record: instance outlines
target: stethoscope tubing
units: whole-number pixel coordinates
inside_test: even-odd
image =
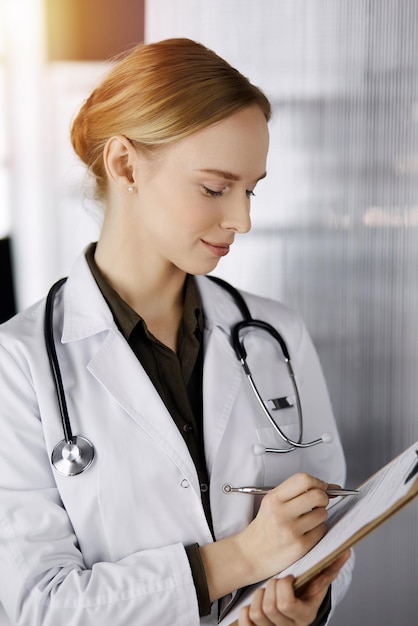
[[[58,291],[67,279],[63,277],[53,285],[47,296],[44,324],[44,331],[45,343],[57,397],[65,440],[68,444],[73,442],[73,435],[69,417],[63,384],[53,334],[53,311],[55,296]]]
[[[303,434],[303,423],[301,402],[298,387],[296,383],[294,371],[290,359],[290,355],[286,344],[281,336],[274,327],[262,320],[250,319],[237,323],[233,328],[231,332],[232,344],[238,359],[242,367],[253,392],[265,416],[276,432],[285,443],[289,445],[289,448],[263,448],[263,452],[286,453],[290,452],[296,449],[306,449],[323,443],[323,437],[304,443],[302,442]],[[272,416],[260,394],[246,360],[247,355],[244,344],[244,338],[241,338],[240,334],[250,327],[258,328],[266,332],[274,338],[280,346],[292,385],[294,393],[298,418],[299,436],[297,441],[290,439],[281,429]]]

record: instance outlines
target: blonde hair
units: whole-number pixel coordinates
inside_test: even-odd
[[[102,198],[106,190],[106,174],[103,162],[103,149],[108,139],[115,135],[123,135],[130,139],[138,149],[152,150],[178,140],[227,117],[245,107],[258,105],[268,122],[271,114],[270,104],[264,93],[224,60],[201,44],[188,39],[179,38],[138,46],[115,64],[101,83],[84,103],[73,122],[71,132],[71,139],[75,151],[95,178],[97,198]]]

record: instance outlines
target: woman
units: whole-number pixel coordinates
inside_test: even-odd
[[[97,195],[105,208],[100,239],[78,259],[65,285],[56,292],[53,308],[54,337],[73,431],[94,443],[95,457],[89,469],[75,476],[62,475],[51,465],[51,455],[63,432],[43,336],[45,302],[35,305],[1,327],[0,375],[2,379],[0,465],[0,598],[13,624],[50,626],[216,624],[219,599],[223,607],[236,590],[273,575],[307,552],[325,533],[327,482],[344,482],[345,464],[325,385],[313,346],[299,316],[282,305],[246,293],[244,297],[253,317],[268,320],[286,337],[300,386],[306,440],[326,431],[333,434],[333,443],[282,455],[254,455],[254,442],[279,445],[249,388],[230,344],[230,327],[241,320],[240,310],[226,290],[206,277],[229,251],[236,235],[250,230],[249,203],[259,180],[265,177],[270,106],[264,94],[224,61],[198,43],[177,39],[138,47],[117,63],[82,107],[72,126],[73,147],[95,178]],[[288,580],[270,584],[241,615],[241,624],[323,623],[349,584],[351,565],[341,569],[344,558],[313,583],[303,598],[295,599]],[[251,332],[247,341],[252,365],[268,398],[289,393],[282,357],[265,333]],[[223,484],[278,485],[260,503],[252,496],[223,493]],[[297,412],[289,408],[284,419],[289,436],[298,437]]]

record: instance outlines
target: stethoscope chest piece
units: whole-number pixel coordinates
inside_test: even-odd
[[[94,459],[94,449],[92,443],[84,437],[78,436],[74,436],[71,441],[61,440],[54,448],[51,456],[51,460],[54,467],[61,475],[68,476],[74,476],[81,473],[90,467]]]

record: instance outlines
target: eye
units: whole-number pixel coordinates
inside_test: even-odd
[[[214,190],[207,187],[203,185],[202,187],[205,194],[211,197],[220,197],[224,195],[225,189],[219,190]]]
[[[202,189],[203,189],[205,195],[212,197],[222,197],[226,191],[227,187],[221,190],[215,190],[208,187],[204,185],[202,185]],[[253,190],[246,190],[245,192],[247,197],[250,198],[255,196],[255,194]]]

